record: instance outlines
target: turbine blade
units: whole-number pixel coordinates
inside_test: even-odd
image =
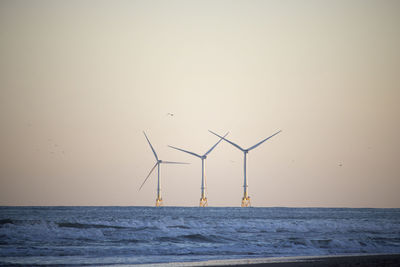
[[[143,132],[152,150],[157,161],[159,160],[157,155],[155,151],[148,138],[144,131]]]
[[[242,151],[245,151],[243,148],[229,140],[224,137],[221,136],[215,133],[210,130],[208,131],[215,135],[226,141],[231,144],[237,148]]]
[[[224,136],[225,137],[230,133],[228,131],[223,137],[222,139],[221,137],[220,139],[217,143],[212,146],[204,155],[205,156],[207,156],[219,143],[223,140]]]
[[[152,172],[153,172],[155,168],[158,164],[158,162],[157,162],[150,171],[148,175],[145,179],[141,186],[140,187],[138,191],[140,191],[143,186],[147,180],[150,176]]]
[[[189,164],[191,163],[179,162],[166,161],[162,161],[161,163],[172,164]]]
[[[177,150],[190,154],[197,157],[201,158],[201,156],[193,152],[192,152],[182,149],[172,146],[169,145],[169,147],[170,147]]]
[[[253,146],[249,148],[248,147],[248,151],[249,151],[257,147],[263,143],[264,142],[276,135],[281,132],[281,130],[277,132],[265,139],[261,141]]]

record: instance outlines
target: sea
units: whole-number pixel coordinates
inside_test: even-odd
[[[0,207],[0,265],[31,265],[79,266],[84,265],[128,265],[148,263],[164,263],[271,257],[359,254],[400,253],[400,209],[304,208],[241,208],[213,207],[204,208],[194,207],[13,207]]]

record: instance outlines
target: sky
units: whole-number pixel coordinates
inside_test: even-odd
[[[357,207],[400,208],[400,15],[400,1],[238,1],[9,1],[1,0],[0,9],[0,205],[98,205],[151,206],[155,205],[157,176],[154,172],[142,189],[137,190],[156,161],[143,134],[145,130],[161,160],[186,161],[190,165],[161,165],[163,205],[172,206],[199,206],[202,161],[187,154],[171,149],[169,145],[204,154],[219,139],[207,130],[222,134],[230,132],[227,138],[243,147],[249,147],[278,131],[282,132],[250,152],[247,159],[249,189],[252,205],[262,207],[284,206],[293,207]],[[223,140],[206,159],[207,194],[209,206],[240,206],[243,190],[243,153]]]

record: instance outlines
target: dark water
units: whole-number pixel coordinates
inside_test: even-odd
[[[129,264],[245,258],[281,256],[291,256],[364,253],[400,253],[400,209],[352,209],[288,208],[200,208],[166,207],[161,208],[147,207],[0,207],[0,265],[15,264],[95,265],[108,264]]]

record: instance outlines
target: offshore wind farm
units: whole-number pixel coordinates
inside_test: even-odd
[[[227,142],[240,150],[244,153],[244,170],[243,195],[241,205],[241,207],[251,207],[250,197],[248,193],[247,165],[247,156],[248,152],[256,148],[268,140],[281,132],[281,130],[268,137],[264,139],[252,146],[246,149],[243,148],[229,140],[225,138],[230,133],[228,132],[223,136],[221,136],[212,131],[208,131],[220,138],[207,152],[202,155],[180,148],[174,146],[168,145],[168,147],[172,148],[179,151],[186,153],[201,159],[201,188],[200,207],[208,207],[208,201],[206,195],[206,187],[205,164],[205,160],[207,159],[207,155],[211,153],[219,143],[223,140]],[[143,131],[146,139],[156,159],[156,163],[151,170],[140,187],[139,190],[141,189],[155,168],[158,167],[157,176],[157,192],[156,207],[162,206],[163,204],[161,196],[160,166],[161,163],[174,164],[188,164],[181,162],[171,162],[159,160],[159,159],[145,132]]]

